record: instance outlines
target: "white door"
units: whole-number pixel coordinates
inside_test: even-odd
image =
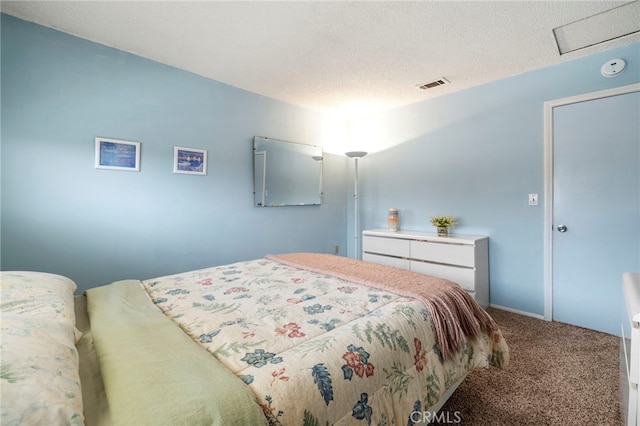
[[[624,309],[621,278],[624,271],[640,271],[640,92],[636,91],[553,107],[552,148],[553,161],[552,216],[552,316],[554,320],[613,334],[619,335]]]

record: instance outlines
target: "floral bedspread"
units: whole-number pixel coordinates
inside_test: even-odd
[[[460,352],[452,359],[444,361],[436,344],[428,312],[421,302],[330,276],[284,265],[269,259],[259,259],[143,281],[143,285],[157,306],[186,332],[252,388],[271,424],[377,424],[413,424],[425,410],[436,403],[447,389],[473,369],[493,365],[502,367],[508,357],[508,348],[500,333],[466,342]]]

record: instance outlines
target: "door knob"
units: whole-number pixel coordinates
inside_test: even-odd
[[[557,228],[558,231],[562,233],[566,232],[567,231],[567,227],[564,225],[559,225]]]

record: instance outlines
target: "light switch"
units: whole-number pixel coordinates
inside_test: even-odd
[[[537,206],[538,204],[538,194],[536,193],[532,194],[529,194],[528,200],[528,204],[531,206]]]

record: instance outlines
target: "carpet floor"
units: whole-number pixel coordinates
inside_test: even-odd
[[[493,367],[471,373],[449,399],[440,412],[440,424],[460,423],[470,425],[623,425],[620,413],[620,366],[619,337],[557,322],[549,322],[504,311],[490,308],[488,312],[497,322],[510,348],[510,365],[506,372]]]

